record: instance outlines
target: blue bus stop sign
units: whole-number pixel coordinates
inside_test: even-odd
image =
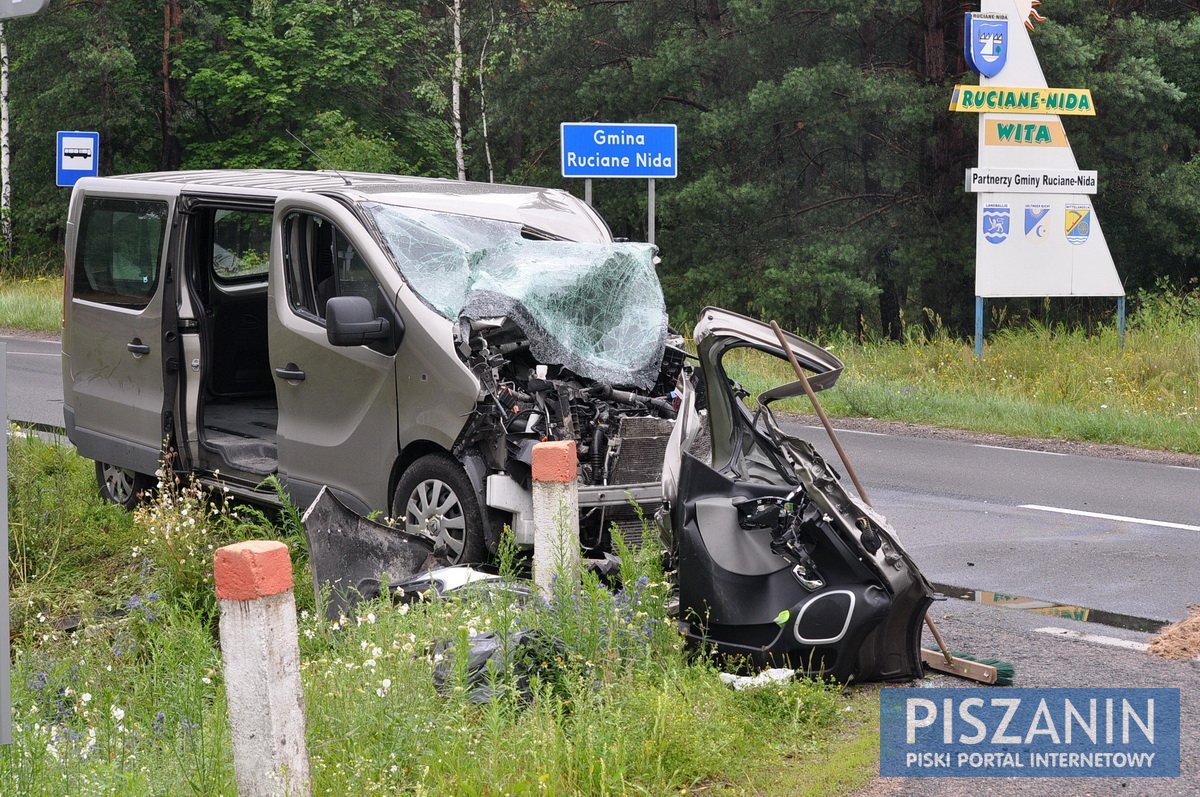
[[[59,131],[57,135],[56,170],[56,186],[73,186],[81,177],[98,176],[99,132]]]
[[[678,165],[676,125],[671,124],[565,123],[561,123],[562,176],[569,178],[676,178]]]

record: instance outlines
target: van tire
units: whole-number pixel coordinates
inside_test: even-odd
[[[154,488],[154,480],[150,476],[125,468],[98,461],[95,464],[97,484],[102,498],[107,501],[131,510],[141,502],[143,496]]]
[[[432,539],[445,545],[444,556],[453,564],[467,564],[483,562],[486,558],[484,514],[481,509],[479,497],[462,467],[448,454],[437,453],[424,456],[416,460],[405,469],[397,485],[392,501],[392,518],[409,532]]]

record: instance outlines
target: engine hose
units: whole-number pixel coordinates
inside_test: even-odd
[[[604,454],[603,452],[604,436],[598,424],[593,429],[590,457],[592,466],[592,479],[597,483],[605,483],[601,477],[603,473]]]

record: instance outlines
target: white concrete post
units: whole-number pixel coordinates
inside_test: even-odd
[[[220,611],[220,640],[239,797],[308,797],[312,794],[305,736],[305,715],[299,671],[298,631],[293,590],[292,566],[287,545],[276,541],[248,541],[219,548],[214,556],[214,576]]]
[[[532,495],[534,532],[533,571],[534,580],[543,596],[549,599],[555,577],[575,583],[580,575],[579,510],[577,471],[578,459],[575,441],[554,441],[535,444],[533,449],[532,462]]]

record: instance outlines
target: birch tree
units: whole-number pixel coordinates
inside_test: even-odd
[[[453,62],[451,78],[451,111],[454,136],[455,159],[458,180],[466,180],[464,136],[462,113],[463,48],[462,43],[462,0],[455,0],[448,8],[451,16],[453,47]]]

